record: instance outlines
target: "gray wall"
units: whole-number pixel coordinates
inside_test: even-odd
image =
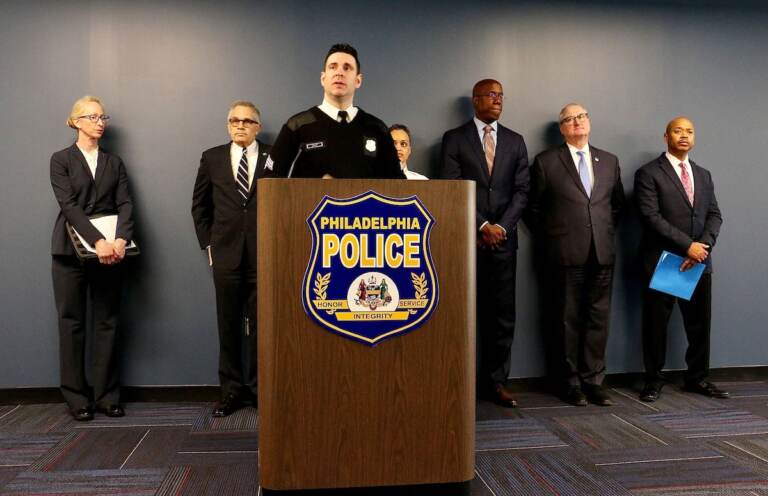
[[[50,153],[69,145],[75,136],[64,124],[71,103],[86,92],[102,96],[114,121],[102,145],[125,159],[137,205],[138,239],[145,253],[134,265],[124,300],[124,380],[131,385],[216,384],[217,351],[213,289],[209,270],[196,242],[189,213],[192,186],[201,150],[227,141],[225,118],[228,103],[244,97],[260,104],[265,124],[263,134],[270,141],[289,115],[320,102],[319,72],[326,48],[335,41],[348,40],[360,50],[365,81],[355,102],[388,122],[406,122],[416,134],[412,169],[433,175],[442,132],[470,118],[469,89],[482,76],[500,79],[508,96],[501,122],[525,135],[531,157],[558,140],[552,124],[561,105],[571,100],[585,102],[592,116],[593,144],[619,155],[629,195],[635,170],[663,150],[662,131],[667,120],[683,112],[697,123],[698,147],[691,156],[712,171],[725,221],[715,255],[713,367],[765,364],[768,345],[765,260],[768,242],[765,158],[768,68],[763,50],[768,43],[768,11],[746,2],[461,2],[446,0],[439,2],[306,2],[115,2],[0,2],[0,261],[0,388],[58,385],[57,332],[50,277],[50,233],[57,209],[47,177]],[[639,230],[635,213],[629,213],[619,234],[622,249],[617,271],[608,371],[640,371],[639,296],[636,263]],[[518,277],[518,325],[512,376],[523,377],[544,374],[543,350],[537,324],[539,299],[528,232],[523,228]],[[684,339],[676,326],[668,366],[683,367]]]

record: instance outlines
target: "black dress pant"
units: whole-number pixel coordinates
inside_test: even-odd
[[[255,261],[249,259],[246,249],[239,268],[234,269],[218,269],[214,266],[213,273],[216,296],[218,329],[220,350],[219,357],[219,377],[222,399],[229,395],[233,395],[247,401],[256,402],[257,394],[257,323],[256,316],[257,294]]]
[[[553,332],[553,345],[552,356],[557,381],[569,386],[588,385],[601,385],[605,376],[605,352],[609,332],[613,269],[613,265],[599,265],[593,251],[587,264],[575,266],[556,266],[552,268],[551,287],[552,300],[551,313]]]
[[[119,367],[117,352],[117,328],[122,284],[123,262],[115,265],[103,265],[94,260],[81,263],[76,257],[53,255],[52,273],[55,301],[58,315],[61,391],[70,408],[76,410],[95,403],[97,407],[105,408],[120,402]],[[90,344],[91,365],[89,370],[86,364],[86,336],[94,338]],[[92,319],[92,334],[87,333],[87,308],[90,304]]]
[[[688,368],[685,375],[685,383],[695,383],[707,378],[709,370],[711,308],[711,273],[704,273],[701,278],[689,302],[685,300],[647,288],[644,291],[642,322],[643,352],[646,375],[646,382],[663,381],[662,370],[665,365],[668,323],[676,301],[680,309],[688,342],[685,358]]]
[[[477,366],[478,370],[477,379],[478,394],[485,395],[492,393],[495,385],[505,383],[510,372],[510,353],[514,335],[515,321],[516,249],[505,249],[496,251],[477,248]]]

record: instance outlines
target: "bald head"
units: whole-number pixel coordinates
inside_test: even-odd
[[[472,99],[476,117],[482,121],[489,124],[494,121],[498,120],[502,112],[504,95],[501,83],[493,79],[484,79],[479,81],[473,86]]]
[[[684,116],[678,116],[671,120],[667,125],[664,136],[667,146],[668,152],[677,158],[683,160],[694,146],[695,142],[695,130],[694,125],[690,119]]]

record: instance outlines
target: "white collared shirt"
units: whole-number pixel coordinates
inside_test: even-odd
[[[78,148],[83,155],[90,170],[93,178],[95,179],[97,166],[98,151],[98,147],[91,152],[87,152],[78,146]]]
[[[594,176],[593,165],[588,143],[582,148],[580,149],[570,144],[566,143],[573,160],[574,166],[575,164],[577,175],[578,173],[578,166],[580,158],[577,152],[581,151],[584,152],[584,159],[586,163],[590,179],[590,184],[594,185]]]
[[[429,178],[425,176],[416,172],[410,171],[407,166],[407,164],[401,163],[401,169],[405,175],[407,180],[426,180]]]
[[[497,133],[498,121],[494,121],[489,124],[487,124],[476,117],[473,118],[473,119],[478,131],[479,138],[485,152],[485,142],[484,144],[485,129],[484,131],[485,126],[490,125],[492,129],[491,134],[493,139],[494,147],[494,155],[495,153],[495,148],[497,144]]]
[[[327,115],[338,122],[340,122],[338,115],[339,110],[345,110],[348,114],[348,122],[352,122],[356,116],[358,112],[358,107],[350,106],[345,109],[340,109],[331,104],[328,100],[324,98],[323,103],[317,107]]]
[[[675,172],[682,182],[681,174],[682,174],[681,168],[681,164],[685,167],[688,173],[690,180],[691,188],[691,192],[695,193],[694,179],[691,168],[687,154],[682,161],[673,155],[666,151],[666,156],[669,161],[672,165]]]
[[[249,189],[255,176],[255,171],[258,155],[258,143],[255,139],[246,149],[248,164],[248,179]],[[233,176],[237,181],[237,173],[242,155],[243,148],[232,141],[230,148],[231,167],[232,167]]]

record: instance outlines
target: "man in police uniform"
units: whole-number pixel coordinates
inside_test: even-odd
[[[283,126],[270,153],[270,160],[266,163],[267,176],[286,177],[347,178],[404,178],[397,157],[392,139],[385,124],[378,118],[353,105],[354,92],[363,84],[357,52],[352,46],[345,44],[335,44],[328,51],[320,80],[325,95],[322,104],[294,115]]]

